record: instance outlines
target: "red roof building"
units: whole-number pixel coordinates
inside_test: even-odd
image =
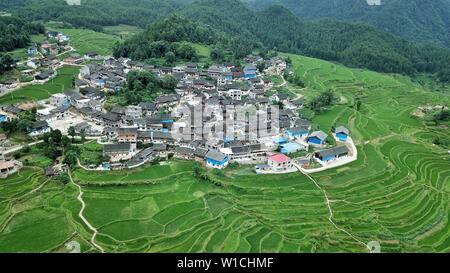
[[[272,169],[274,171],[280,172],[284,172],[293,168],[294,168],[291,158],[285,155],[280,153],[281,154],[276,154],[269,157],[268,160],[268,164]]]
[[[274,163],[281,164],[286,163],[290,161],[292,161],[290,160],[292,159],[287,156],[283,154],[276,154],[269,157],[270,162],[271,161],[276,162]]]

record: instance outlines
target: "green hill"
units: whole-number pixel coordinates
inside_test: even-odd
[[[449,196],[450,160],[447,149],[432,144],[435,138],[445,139],[449,136],[443,128],[426,126],[422,121],[410,114],[421,105],[450,103],[448,95],[432,92],[412,82],[408,77],[387,75],[360,69],[354,69],[317,59],[290,54],[295,73],[307,83],[306,95],[310,96],[330,88],[345,101],[314,117],[313,122],[329,134],[333,124],[343,124],[349,128],[358,148],[358,160],[348,165],[312,175],[318,186],[302,173],[282,175],[255,175],[250,167],[230,168],[223,171],[207,171],[201,168],[216,184],[195,174],[196,164],[192,161],[173,161],[169,164],[145,166],[132,170],[104,172],[90,172],[77,167],[73,172],[74,180],[80,184],[86,206],[82,214],[99,232],[93,240],[107,252],[189,252],[367,252],[366,244],[371,241],[380,241],[382,252],[450,252]],[[0,216],[0,252],[47,252],[65,250],[64,244],[72,240],[81,242],[81,252],[99,252],[91,243],[93,232],[85,226],[78,216],[81,206],[77,198],[80,190],[71,183],[65,186],[60,182],[44,177],[42,168],[27,168],[1,182],[2,201]],[[361,98],[362,104],[358,111],[354,106],[355,98]],[[328,208],[326,197],[333,200]],[[43,184],[39,192],[32,191]]]
[[[450,0],[435,0],[431,1],[415,0],[381,0],[381,6],[374,5],[369,7],[366,0],[336,0],[332,1],[328,0],[245,0],[252,8],[261,9],[274,4],[281,4],[290,10],[302,20],[309,20],[328,19],[355,22],[365,22],[371,24],[379,29],[415,42],[424,43],[434,43],[441,46],[450,47]]]
[[[241,2],[237,0],[225,0],[221,1],[207,0],[199,0],[180,11],[187,17],[225,33],[246,39],[259,42],[267,48],[275,48],[281,51],[296,53],[333,61],[337,61],[349,66],[369,68],[374,71],[404,73],[411,75],[417,72],[435,73],[449,66],[450,62],[450,51],[431,46],[419,46],[364,24],[326,21],[316,22],[303,22],[282,6],[273,6],[258,12],[254,12]]]

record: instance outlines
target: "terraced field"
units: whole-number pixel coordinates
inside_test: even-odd
[[[0,187],[0,252],[37,252],[64,251],[64,243],[71,240],[77,240],[83,247],[87,251],[91,248],[79,234],[83,234],[83,231],[79,232],[77,230],[82,228],[78,222],[74,219],[79,209],[79,204],[75,198],[75,188],[68,186],[64,187],[60,182],[48,179],[43,174],[43,170],[39,168],[26,167],[18,174],[12,176],[5,180],[1,180]]]
[[[13,104],[33,100],[41,100],[49,98],[52,94],[63,92],[71,88],[72,84],[72,78],[79,73],[79,68],[72,66],[65,66],[57,70],[58,75],[54,78],[43,84],[25,86],[12,92],[0,97],[0,104]]]
[[[328,111],[316,116],[314,122],[328,132],[334,123],[348,126],[359,150],[359,160],[342,167],[315,174],[311,178],[299,173],[277,176],[256,176],[249,167],[208,172],[208,180],[196,175],[196,162],[175,161],[169,164],[143,167],[132,171],[100,173],[76,169],[73,173],[74,180],[81,186],[86,207],[83,215],[98,232],[95,242],[108,252],[206,252],[367,252],[366,243],[379,240],[382,252],[450,252],[449,194],[450,190],[450,157],[447,150],[432,144],[433,137],[448,135],[448,128],[426,127],[421,120],[413,118],[410,114],[417,106],[429,103],[449,103],[448,95],[425,90],[404,77],[380,74],[357,69],[351,69],[323,61],[292,55],[293,64],[298,74],[303,76],[308,88],[302,91],[308,98],[325,89],[332,89],[341,99],[340,103]],[[77,216],[81,205],[76,199],[78,193],[73,184],[63,186],[45,179],[38,173],[26,170],[22,174],[0,181],[1,210],[0,227],[0,251],[53,251],[62,249],[64,242],[75,239],[82,241],[82,252],[99,251],[88,242],[93,234]],[[54,231],[45,234],[45,243],[29,243],[23,240],[39,230],[39,225]],[[362,99],[361,111],[356,111],[353,106],[356,95]],[[15,199],[41,185],[45,185],[35,193]]]
[[[56,31],[61,32],[71,37],[70,44],[76,49],[79,54],[83,55],[90,52],[96,52],[101,55],[105,56],[112,55],[113,47],[115,43],[121,40],[119,36],[114,35],[100,32],[96,32],[91,30],[85,29],[72,29],[50,28]]]

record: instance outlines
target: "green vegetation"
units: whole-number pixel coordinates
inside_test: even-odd
[[[137,34],[142,31],[142,29],[138,27],[134,26],[119,24],[121,25],[110,26],[104,27],[103,30],[104,33],[112,35],[119,36],[121,40],[126,39],[132,37],[132,36]]]
[[[109,103],[114,102],[124,105],[137,104],[144,101],[150,101],[154,100],[157,96],[170,93],[173,93],[178,81],[172,76],[166,76],[161,79],[156,76],[153,72],[145,71],[131,71],[127,76],[127,85],[119,93],[109,94],[108,99]]]
[[[58,75],[54,78],[43,84],[39,85],[30,85],[23,87],[4,96],[0,97],[0,104],[15,104],[15,103],[33,100],[40,100],[48,98],[53,94],[62,92],[72,88],[72,81],[73,77],[79,73],[79,67],[66,66],[57,70]]]
[[[186,1],[166,1],[134,0],[133,5],[124,0],[112,0],[106,5],[101,0],[92,0],[81,6],[72,7],[67,5],[64,0],[56,1],[31,0],[19,7],[11,6],[12,10],[31,20],[61,21],[69,27],[84,27],[103,32],[103,26],[126,24],[142,27],[155,23],[156,29],[160,26],[165,26],[156,31],[147,30],[116,48],[115,56],[128,56],[135,59],[146,60],[150,58],[171,57],[172,53],[178,55],[175,48],[167,49],[168,45],[161,41],[174,42],[188,41],[206,44],[216,43],[217,48],[231,52],[231,59],[237,59],[261,48],[300,54],[342,63],[348,66],[365,68],[381,72],[415,75],[419,73],[433,74],[442,81],[448,81],[448,75],[442,72],[450,69],[450,50],[441,48],[412,43],[377,29],[369,24],[327,21],[304,22],[299,19],[287,9],[282,6],[272,6],[260,11],[252,11],[245,4],[238,0],[228,0],[216,1],[212,0]],[[176,25],[177,20],[172,24],[175,15],[166,16],[175,11],[188,19],[184,28]],[[404,30],[403,23],[395,21],[395,29]],[[175,28],[184,32],[177,33],[166,30]],[[446,30],[443,21],[438,28]],[[444,13],[442,6],[436,9]],[[43,12],[52,9],[55,13]],[[166,56],[165,52],[173,52]],[[416,0],[413,5],[419,5]]]
[[[9,10],[14,14],[22,16],[30,20],[42,21],[46,22],[53,21],[60,21],[69,26],[76,28],[88,28],[97,31],[102,31],[103,27],[119,25],[123,24],[144,27],[162,17],[185,5],[186,0],[109,0],[107,4],[102,0],[92,0],[86,1],[81,5],[76,5],[72,6],[68,5],[66,0],[3,0],[0,6]]]
[[[195,18],[195,22],[204,24],[233,37],[238,37],[242,40],[256,42],[269,49],[275,48],[279,51],[305,55],[342,63],[348,66],[365,68],[381,72],[390,72],[412,75],[418,72],[429,73],[437,73],[443,69],[449,68],[450,58],[450,51],[436,47],[417,45],[376,29],[366,24],[328,21],[312,22],[301,21],[288,10],[281,6],[274,6],[258,12],[251,11],[246,6],[238,0],[226,0],[222,1],[200,0],[185,8],[181,13],[190,18]],[[245,43],[246,48],[253,43]]]
[[[434,1],[425,3],[420,0],[398,0],[382,1],[382,6],[371,7],[366,4],[366,1],[354,0],[338,0],[330,4],[328,0],[245,0],[245,2],[249,2],[250,6],[259,9],[263,9],[275,4],[280,4],[288,8],[296,15],[303,20],[313,20],[326,19],[360,22],[366,22],[383,30],[410,40],[422,43],[435,43],[442,46],[450,47],[450,38],[447,31],[450,27],[449,16],[450,2],[446,1]],[[421,20],[421,18],[427,18],[427,20]]]
[[[193,60],[197,59],[196,50],[191,44],[185,42],[210,44],[217,41],[218,36],[212,31],[205,27],[195,24],[185,18],[175,15],[173,15],[165,19],[157,22],[153,24],[142,33],[133,37],[121,44],[116,45],[114,49],[114,55],[116,58],[121,57],[128,57],[137,60],[147,60],[157,58],[165,57],[167,65],[173,65],[177,59],[188,60]]]
[[[43,25],[38,23],[30,23],[26,21],[16,17],[6,16],[0,16],[0,52],[11,51],[18,48],[22,48],[27,46],[32,40],[30,35],[37,34],[41,34],[45,33],[45,29]]]
[[[113,47],[116,42],[120,41],[120,38],[114,35],[103,33],[97,32],[92,30],[82,29],[76,29],[58,28],[54,31],[58,31],[70,36],[70,45],[76,49],[79,54],[83,55],[90,52],[96,52],[101,55],[112,55],[112,51]]]
[[[450,170],[450,158],[445,150],[433,144],[435,137],[446,139],[445,130],[439,127],[428,127],[409,113],[424,103],[449,103],[448,95],[429,91],[405,77],[384,75],[364,70],[351,69],[324,61],[289,54],[296,74],[301,75],[308,87],[304,91],[307,98],[313,98],[322,92],[332,90],[336,98],[346,98],[342,102],[314,116],[313,121],[329,134],[335,124],[346,124],[358,148],[358,160],[348,165],[312,175],[333,201],[331,207],[335,224],[350,233],[352,237],[333,226],[328,219],[329,213],[323,193],[303,174],[257,176],[248,168],[231,168],[224,171],[206,171],[192,161],[177,161],[125,171],[93,172],[76,169],[72,176],[83,188],[86,205],[85,216],[99,232],[95,241],[109,252],[181,252],[185,251],[236,252],[366,252],[365,246],[354,238],[366,243],[373,240],[380,241],[383,252],[449,252],[450,245],[446,240],[450,233],[450,225],[447,225]],[[64,209],[75,200],[69,183],[68,188],[53,191],[52,204]],[[73,228],[80,230],[80,225],[70,224],[79,219],[69,219],[55,224],[62,231]],[[25,238],[22,233],[7,234],[6,229],[0,232],[0,240]],[[29,203],[28,209],[44,216],[48,213],[37,203]],[[48,242],[61,243],[57,234],[48,234]],[[16,249],[31,249],[45,251],[40,248],[19,244]],[[81,235],[85,242],[90,239],[89,231],[82,229]],[[355,97],[362,101],[359,111],[354,108]],[[72,203],[72,215],[76,215],[79,203]],[[26,228],[26,223],[18,222],[16,229]],[[9,250],[14,246],[7,243],[2,247]],[[37,223],[47,224],[42,218],[38,218]],[[89,150],[98,149],[88,144]]]
[[[104,162],[103,157],[103,145],[98,144],[96,141],[91,141],[91,142],[84,144],[80,147],[80,153],[79,157],[80,163],[84,166],[94,165],[97,166]]]
[[[57,180],[50,179],[44,176],[42,168],[30,167],[25,167],[21,172],[1,181],[0,186],[0,252],[68,252],[64,245],[67,241],[75,240],[80,243],[83,252],[89,252],[92,247],[82,238],[89,235],[78,216],[81,205],[76,199],[76,189],[72,186],[65,186]]]

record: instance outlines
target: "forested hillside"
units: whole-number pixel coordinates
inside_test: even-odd
[[[409,40],[424,43],[433,43],[443,46],[450,47],[450,0],[435,0],[431,1],[415,0],[382,0],[380,6],[369,6],[366,0],[336,0],[332,1],[328,0],[244,0],[252,8],[260,10],[274,4],[280,4],[286,7],[302,20],[314,20],[326,18],[336,20],[366,22],[382,30]]]
[[[438,74],[441,80],[445,80],[450,64],[450,51],[431,46],[423,46],[412,43],[377,29],[367,24],[329,21],[306,22],[293,15],[288,9],[280,5],[272,6],[260,11],[255,11],[239,0],[200,0],[193,2],[188,0],[110,0],[106,2],[102,0],[84,0],[81,6],[68,6],[64,0],[22,0],[20,5],[14,5],[14,1],[6,1],[1,5],[29,20],[62,21],[73,27],[89,28],[101,31],[103,26],[122,24],[126,24],[144,27],[162,19],[176,12],[186,19],[187,26],[202,30],[202,34],[183,36],[183,32],[193,34],[192,29],[186,28],[177,29],[174,33],[169,33],[166,29],[153,25],[153,29],[159,29],[179,42],[184,41],[207,43],[226,50],[233,50],[232,55],[238,58],[261,46],[272,49],[340,62],[349,66],[366,68],[381,72],[392,72],[412,75],[416,73],[427,73]],[[132,57],[136,59],[145,59],[163,56],[169,51],[180,55],[177,48],[168,49],[169,37],[157,37],[154,31],[148,31],[116,47],[116,55]],[[175,26],[165,22],[163,26],[169,29]],[[444,5],[450,0],[437,0]],[[441,15],[448,21],[445,11]],[[436,5],[427,5],[430,10]],[[409,27],[396,26],[400,29],[405,29]],[[289,1],[282,1],[286,6]],[[420,6],[423,10],[426,6]]]
[[[5,51],[9,51],[13,50],[17,48],[22,48],[28,45],[31,40],[30,35],[36,34],[45,33],[45,28],[42,24],[38,23],[29,23],[24,20],[14,17],[6,16],[2,16],[0,19],[0,52]]]
[[[31,20],[54,21],[62,21],[70,24],[74,27],[79,27],[88,28],[99,31],[105,26],[124,24],[133,25],[143,27],[168,14],[180,8],[189,2],[181,0],[110,0],[106,1],[102,0],[83,0],[81,5],[69,6],[65,0],[24,0],[16,1],[6,0],[6,2],[0,4],[0,8],[7,9],[18,15],[22,16]]]
[[[187,60],[191,60],[195,57],[195,51],[190,45],[184,42],[199,43],[212,46],[218,49],[230,51],[234,58],[240,58],[252,52],[252,50],[261,47],[250,39],[245,39],[241,36],[232,36],[212,28],[206,25],[200,24],[188,19],[185,16],[173,15],[158,21],[151,25],[142,33],[131,38],[120,44],[116,45],[114,52],[114,57],[129,57],[136,60],[144,60],[165,57],[169,60],[175,58]]]
[[[300,54],[340,62],[349,66],[362,67],[381,72],[388,72],[403,73],[411,75],[417,72],[435,73],[450,66],[450,51],[430,46],[419,46],[376,29],[368,25],[351,23],[326,21],[314,22],[302,22],[286,9],[281,6],[274,6],[259,12],[254,12],[248,9],[244,4],[237,0],[200,0],[185,8],[182,12],[189,18],[193,18],[197,21],[229,34],[242,36],[250,40],[258,41],[268,48],[275,48],[282,51]]]

